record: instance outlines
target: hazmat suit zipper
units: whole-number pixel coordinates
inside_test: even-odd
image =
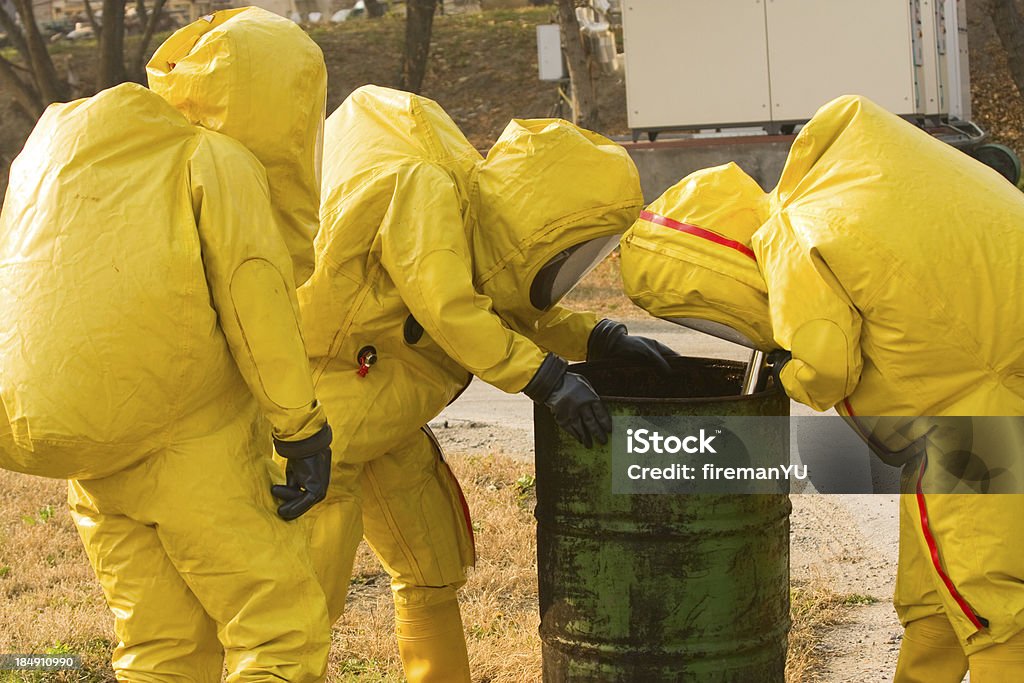
[[[935,570],[952,597],[968,620],[979,630],[989,627],[988,620],[975,613],[968,603],[957,590],[951,579],[943,568],[936,541],[931,530],[922,484],[927,465],[927,453],[924,453],[916,484],[915,496],[921,521],[921,530],[924,536],[932,563]],[[880,446],[871,436],[869,431],[864,429],[858,420],[850,401],[846,397],[842,405],[848,415],[856,424],[861,436],[870,443]]]
[[[921,526],[929,551],[933,566],[954,600],[965,615],[978,630],[989,627],[988,620],[975,613],[968,603],[956,589],[951,579],[943,568],[936,541],[931,531],[922,484],[927,465],[927,452],[922,457],[922,461],[916,486],[916,496],[921,522]]]

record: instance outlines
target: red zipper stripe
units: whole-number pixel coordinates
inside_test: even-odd
[[[647,221],[685,233],[690,234],[733,249],[748,257],[756,262],[756,256],[750,248],[739,242],[729,239],[709,230],[674,220],[668,217],[645,210],[641,212],[640,218]]]
[[[956,589],[952,581],[943,569],[936,542],[931,532],[925,500],[922,487],[922,483],[927,461],[927,454],[922,459],[922,463],[916,487],[916,498],[921,519],[922,531],[928,546],[934,568],[953,598],[964,614],[978,630],[982,630],[985,626],[966,601]],[[854,411],[848,397],[844,399],[843,404],[849,416],[854,419],[854,423],[859,427]],[[861,433],[862,438],[866,438],[871,442],[871,437]]]
[[[959,594],[950,578],[943,569],[935,540],[930,529],[926,504],[922,488],[922,482],[927,462],[927,454],[922,459],[916,490],[916,496],[921,520],[922,530],[929,549],[933,564],[939,576],[956,603],[971,622],[978,630],[982,630],[984,626],[980,619],[973,611],[965,599]]]

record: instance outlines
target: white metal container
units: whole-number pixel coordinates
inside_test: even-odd
[[[629,127],[638,130],[710,128],[753,124],[776,127],[808,120],[823,103],[843,94],[864,94],[898,115],[966,119],[970,116],[967,74],[965,0],[671,0],[623,0],[623,20]]]

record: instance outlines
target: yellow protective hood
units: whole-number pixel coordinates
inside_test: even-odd
[[[512,120],[478,169],[472,203],[476,218],[473,237],[474,286],[492,299],[496,313],[529,329],[545,312],[532,306],[529,295],[532,282],[540,269],[560,251],[594,239],[622,233],[637,216],[643,204],[638,171],[624,148],[604,137],[558,119]]]
[[[1024,290],[1024,195],[997,172],[861,96],[843,96],[823,106],[796,137],[771,200],[772,220],[753,239],[772,298],[774,331],[780,344],[814,368],[813,377],[796,364],[780,377],[792,398],[826,408],[841,401],[836,410],[861,415],[1024,415],[1024,335],[1006,332],[1024,329],[1024,311],[1010,294]]]
[[[327,127],[330,143],[324,152],[325,179],[322,202],[326,213],[345,205],[345,196],[386,168],[391,169],[418,160],[431,162],[449,169],[455,179],[471,175],[482,158],[444,110],[434,101],[416,94],[368,84],[353,91],[329,118]]]
[[[266,170],[272,202],[279,228],[291,255],[297,285],[305,281],[313,273],[313,241],[318,229],[319,192],[323,121],[326,102],[326,69],[320,49],[295,23],[259,8],[250,7],[216,12],[177,31],[159,47],[147,66],[150,87],[185,115],[192,123],[235,138],[257,157]]]
[[[668,190],[645,210],[621,241],[621,271],[626,294],[638,305],[653,315],[664,318],[694,318],[716,322],[737,330],[762,350],[775,349],[766,287],[751,247],[751,237],[768,218],[768,197],[758,184],[734,163],[694,172]]]

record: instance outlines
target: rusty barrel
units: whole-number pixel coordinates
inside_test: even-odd
[[[786,494],[744,495],[734,494],[644,495],[613,493],[610,445],[587,450],[558,428],[546,407],[535,410],[539,593],[544,683],[581,682],[783,683],[789,622],[789,500]],[[669,377],[645,368],[602,363],[578,364],[571,369],[587,377],[614,416],[675,415],[700,416],[788,416],[790,400],[777,388],[741,397],[745,363],[699,358],[677,358]]]

